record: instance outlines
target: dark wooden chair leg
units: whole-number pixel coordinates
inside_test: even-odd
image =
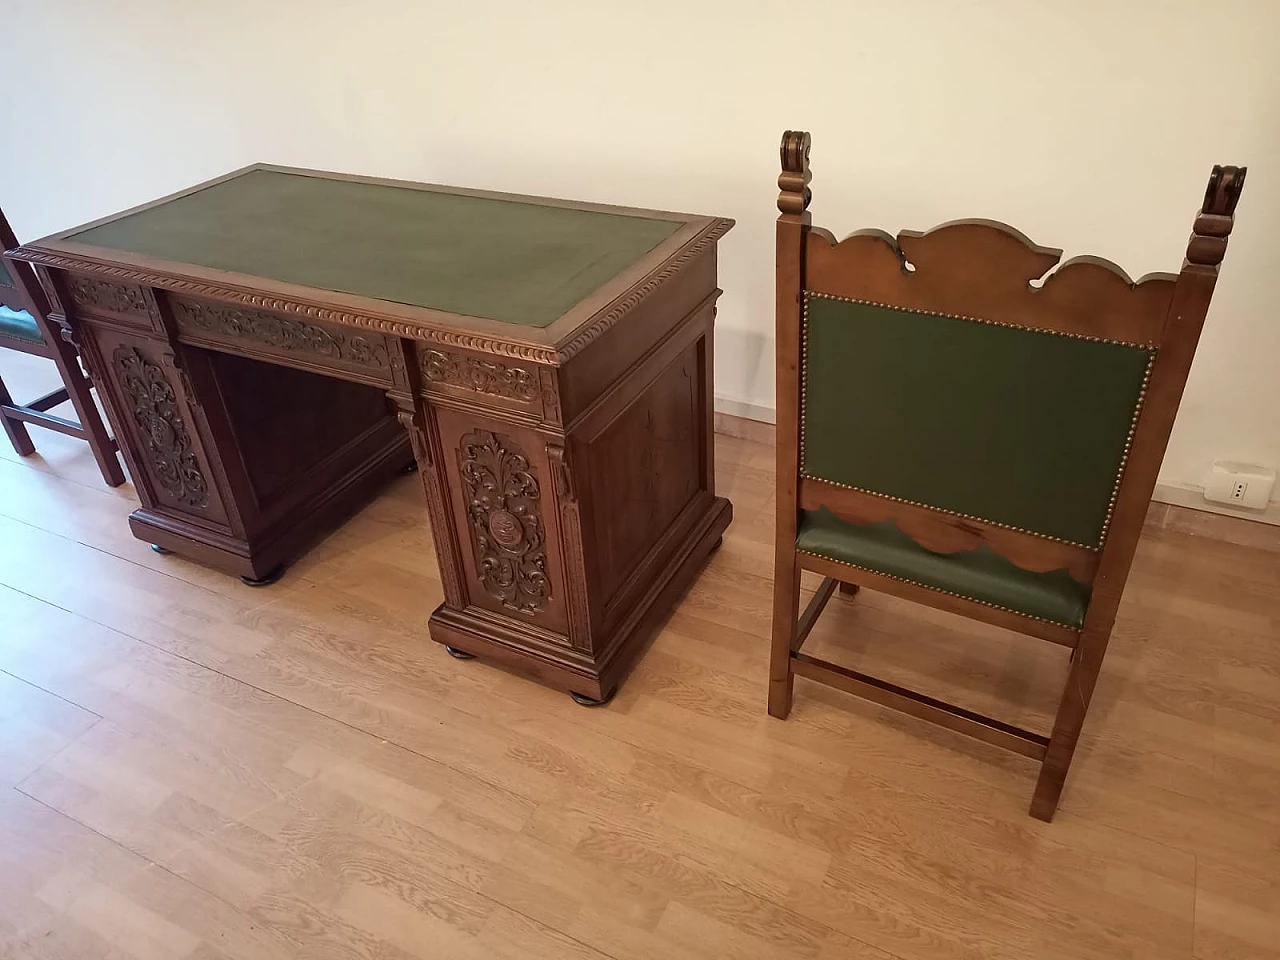
[[[1092,635],[1086,630],[1077,646],[1036,786],[1030,810],[1032,816],[1047,822],[1051,821],[1057,809],[1060,797],[1086,715],[1108,643],[1108,635]]]
[[[784,550],[779,550],[775,562],[774,585],[774,604],[771,647],[768,710],[770,715],[780,719],[786,719],[791,707],[794,678],[791,658],[798,625],[800,590],[800,569],[796,562],[794,550],[789,543]]]
[[[8,437],[16,452],[21,456],[29,456],[35,452],[35,447],[23,422],[6,416],[0,409],[0,420]],[[9,405],[13,405],[13,401],[2,378],[0,378],[0,408]]]
[[[107,431],[91,392],[91,383],[82,370],[79,359],[74,348],[63,340],[56,330],[45,330],[45,336],[52,344],[52,355],[88,443],[105,481],[110,487],[118,486],[126,482],[117,452],[117,444]]]
[[[838,591],[842,599],[851,600],[856,596],[859,591],[859,585],[855,584],[842,582],[839,586]]]

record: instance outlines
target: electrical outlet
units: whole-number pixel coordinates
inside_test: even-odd
[[[1214,462],[1212,473],[1207,481],[1204,495],[1206,500],[1223,503],[1236,507],[1255,509],[1264,509],[1268,506],[1275,481],[1275,471],[1261,466],[1229,461]]]

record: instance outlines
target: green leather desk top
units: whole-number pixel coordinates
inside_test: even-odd
[[[546,327],[685,225],[683,220],[584,210],[512,199],[497,199],[253,168],[225,180],[121,218],[65,236],[67,241],[316,288],[534,327]]]

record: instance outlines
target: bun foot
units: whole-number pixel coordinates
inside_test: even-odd
[[[610,702],[613,698],[616,692],[616,688],[602,698],[596,699],[576,692],[570,691],[569,695],[577,704],[587,707],[597,707],[602,706]]]
[[[475,659],[476,655],[451,646],[446,645],[445,649],[448,654],[456,659],[463,660],[468,660]]]
[[[162,546],[153,543],[150,546],[153,551],[159,555],[169,555],[173,552]]]
[[[262,577],[258,578],[243,576],[240,577],[241,582],[248,586],[255,587],[261,587],[273,584],[279,580],[284,572],[285,568],[282,563]]]

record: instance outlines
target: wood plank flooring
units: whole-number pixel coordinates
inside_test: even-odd
[[[37,456],[23,461],[0,442],[0,958],[255,960],[262,958],[552,958],[556,960],[1107,958],[1280,958],[1280,555],[1152,528],[1144,538],[1058,820],[1049,826],[1026,816],[1037,765],[798,679],[793,717],[782,723],[765,715],[773,502],[771,448],[728,437],[718,441],[718,479],[737,516],[720,550],[610,706],[587,713],[563,695],[479,661],[455,662],[427,637],[426,618],[441,596],[418,480],[408,476],[300,562],[277,586],[258,590],[173,557],[157,556],[127,531],[133,490],[104,488],[86,446],[40,431]],[[863,592],[852,603],[835,599],[809,640],[822,654],[1037,729],[1046,729],[1067,664],[1065,650]],[[40,361],[5,353],[0,368],[15,393],[36,393],[53,375]]]

